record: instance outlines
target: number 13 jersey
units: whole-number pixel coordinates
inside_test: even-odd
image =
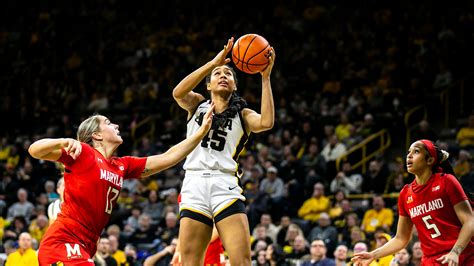
[[[245,145],[248,139],[249,135],[246,131],[243,119],[241,112],[233,118],[227,119],[223,126],[218,129],[211,129],[198,146],[188,155],[184,165],[184,169],[193,171],[208,170],[219,170],[223,172],[229,172],[236,173],[238,169],[238,165],[237,160]],[[194,113],[188,121],[187,126],[187,137],[195,133],[199,128],[202,123],[203,117],[210,105],[210,100],[205,100],[199,104]]]

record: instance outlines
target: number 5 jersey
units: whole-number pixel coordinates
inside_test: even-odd
[[[437,173],[431,176],[425,185],[419,185],[414,181],[403,188],[400,194],[398,202],[399,215],[409,217],[416,227],[424,256],[431,257],[437,255],[441,256],[449,252],[457,240],[462,225],[458,218],[453,206],[462,201],[468,200],[460,184],[455,177],[449,174]],[[463,253],[473,249],[473,242],[471,241],[466,248]]]

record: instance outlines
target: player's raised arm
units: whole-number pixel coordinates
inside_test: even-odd
[[[243,110],[244,119],[246,122],[246,127],[252,132],[256,133],[268,130],[272,128],[274,124],[275,115],[274,106],[274,102],[272,92],[270,76],[275,61],[276,55],[274,50],[272,47],[271,52],[269,59],[269,65],[261,72],[262,78],[262,90],[261,107],[260,114],[252,110],[247,108]]]
[[[62,148],[74,159],[76,159],[82,151],[82,147],[80,142],[76,140],[69,138],[64,138],[52,139],[48,138],[39,140],[30,145],[28,151],[33,158],[52,161],[57,161],[60,157],[62,153]]]
[[[189,137],[172,147],[167,151],[165,153],[148,157],[146,163],[145,168],[141,176],[144,177],[152,175],[161,171],[169,168],[175,165],[181,161],[199,144],[202,139],[208,132],[212,124],[212,116],[214,108],[213,102],[204,116],[202,124],[198,131]]]
[[[187,76],[173,89],[173,98],[178,102],[179,106],[186,110],[191,114],[197,106],[204,98],[201,94],[192,91],[209,73],[214,67],[230,62],[230,59],[226,57],[229,52],[232,48],[233,44],[233,38],[230,38],[227,43],[221,51],[217,54],[215,58],[203,65]]]

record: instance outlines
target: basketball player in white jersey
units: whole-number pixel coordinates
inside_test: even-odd
[[[62,176],[58,181],[56,186],[56,190],[59,195],[59,199],[57,199],[49,204],[47,212],[49,220],[50,225],[56,220],[57,216],[61,209],[61,204],[64,200],[64,179]]]
[[[200,125],[203,113],[212,102],[215,106],[212,127],[209,133],[195,149],[187,157],[184,167],[186,171],[181,192],[180,217],[181,215],[179,240],[181,244],[181,254],[183,265],[203,265],[203,258],[212,233],[213,223],[215,223],[230,260],[230,264],[234,266],[251,264],[249,223],[245,211],[245,197],[241,194],[243,190],[239,185],[238,168],[237,160],[251,132],[257,133],[271,129],[274,123],[274,105],[271,87],[270,76],[275,58],[275,52],[271,47],[270,64],[261,72],[262,80],[262,92],[260,114],[246,107],[246,102],[236,94],[237,87],[236,76],[232,68],[226,65],[231,60],[225,57],[232,49],[234,39],[230,38],[224,48],[211,60],[184,78],[173,90],[173,96],[179,105],[188,112],[187,135],[192,134]],[[211,95],[210,100],[205,99],[203,95],[192,91],[207,75],[206,86]]]

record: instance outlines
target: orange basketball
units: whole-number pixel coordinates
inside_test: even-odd
[[[234,44],[232,51],[232,59],[237,68],[242,71],[249,74],[253,74],[258,73],[263,70],[267,66],[269,62],[270,50],[270,45],[268,41],[263,37],[257,34],[247,34],[240,37]]]

